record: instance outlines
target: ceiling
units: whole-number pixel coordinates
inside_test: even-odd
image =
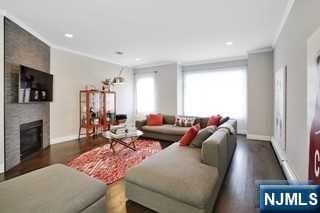
[[[0,0],[0,8],[5,11],[31,28],[56,47],[62,47],[111,62],[130,66],[144,64],[177,61],[183,63],[188,62],[246,55],[247,51],[271,46],[278,30],[289,0],[145,0],[56,0],[52,1],[36,0],[23,1],[19,0]],[[75,35],[72,39],[65,37],[66,32]],[[115,51],[123,51],[124,55],[116,55]],[[230,41],[234,42],[230,47],[225,43]]]

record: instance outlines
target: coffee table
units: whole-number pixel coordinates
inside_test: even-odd
[[[121,144],[121,145],[134,151],[136,151],[135,141],[142,135],[143,135],[143,132],[139,130],[135,130],[135,131],[118,135],[114,134],[110,131],[108,131],[102,134],[103,136],[104,137],[109,140],[110,144],[110,148],[112,149],[114,155],[116,153],[114,147],[117,144]]]

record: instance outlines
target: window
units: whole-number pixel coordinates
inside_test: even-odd
[[[200,71],[184,71],[184,115],[203,116],[209,116],[215,114],[220,114],[223,116],[229,116],[238,120],[239,130],[245,130],[246,128],[245,124],[246,116],[246,68],[235,68],[231,69],[216,70]]]
[[[137,114],[147,114],[153,112],[155,112],[155,78],[153,74],[136,74],[136,108]]]

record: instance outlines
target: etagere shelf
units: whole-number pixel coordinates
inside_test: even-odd
[[[81,90],[79,95],[80,105],[80,115],[79,140],[80,140],[81,135],[85,135],[87,139],[91,136],[96,136],[102,132],[109,130],[111,122],[114,120],[116,112],[116,94],[115,92],[95,90]]]

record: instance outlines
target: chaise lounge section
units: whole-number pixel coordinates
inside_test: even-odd
[[[130,169],[125,178],[126,194],[128,199],[136,202],[158,212],[173,213],[211,213],[216,199],[234,152],[236,145],[236,138],[237,122],[234,120],[230,120],[223,124],[207,139],[203,143],[201,148],[197,148],[182,146],[178,143],[174,143],[170,146],[157,154],[147,159],[137,166]]]

